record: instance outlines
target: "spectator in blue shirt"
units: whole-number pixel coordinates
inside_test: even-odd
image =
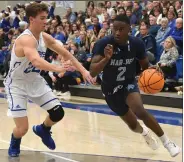
[[[156,37],[155,37],[157,44],[157,56],[160,56],[163,50],[163,47],[162,42],[163,42],[170,31],[171,29],[168,25],[168,19],[165,17],[161,19],[161,26],[157,33]]]
[[[3,12],[4,17],[1,24],[1,28],[3,28],[4,32],[7,33],[11,27],[10,23],[9,19],[10,21],[9,14],[5,12],[4,14]]]
[[[85,23],[87,28],[87,30],[93,30],[93,26],[91,20],[92,19],[85,19]]]
[[[133,4],[133,13],[136,17],[138,22],[141,20],[142,14],[142,6],[138,3],[140,2],[135,1]]]
[[[137,17],[133,14],[131,9],[127,9],[126,12],[127,17],[129,17],[130,21],[131,26],[132,25],[134,25],[138,24]]]
[[[164,42],[165,37],[170,31],[171,29],[168,25],[168,19],[165,17],[161,19],[161,26],[157,33],[156,38],[155,37],[157,44],[160,44],[163,40]]]
[[[156,55],[156,42],[155,38],[151,35],[149,34],[149,30],[147,25],[143,25],[145,26],[140,26],[140,37],[143,41],[145,45],[146,52],[148,56],[149,61],[153,64],[155,63]]]
[[[71,24],[75,22],[77,18],[75,13],[73,13],[71,8],[70,7],[68,8],[67,9],[66,17]]]
[[[149,33],[153,36],[156,37],[157,33],[160,28],[159,24],[158,26],[156,22],[157,21],[155,17],[153,16],[152,15],[149,19],[150,25]]]
[[[5,57],[5,52],[3,51],[5,51],[4,47],[1,48],[4,50],[0,50],[0,67],[2,67]]]
[[[167,17],[169,21],[169,24],[168,24],[171,29],[174,28],[176,21],[174,12],[170,11],[168,11]]]
[[[181,18],[177,18],[176,20],[176,24],[174,28],[170,30],[170,31],[166,37],[168,36],[172,36],[176,42],[176,45],[180,48],[178,49],[182,51],[183,47],[183,19]]]
[[[16,16],[13,21],[13,24],[12,25],[15,29],[19,28],[19,23],[21,20],[19,13],[21,11],[17,10],[15,12]]]
[[[54,14],[56,2],[52,1],[54,2],[51,2],[49,9],[48,20],[50,18],[54,18]]]
[[[63,27],[62,26],[58,26],[56,29],[56,33],[54,37],[55,37],[55,39],[59,40],[64,44],[66,41],[65,34],[63,30]]]
[[[80,34],[78,30],[77,30],[75,31],[74,32],[74,43],[77,43],[79,45],[81,41],[80,38]]]

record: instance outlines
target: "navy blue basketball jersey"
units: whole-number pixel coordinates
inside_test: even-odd
[[[131,83],[135,81],[136,69],[136,59],[141,60],[145,58],[146,56],[145,48],[144,44],[141,39],[134,37],[130,36],[126,45],[119,45],[115,43],[113,35],[111,35],[103,38],[97,41],[94,46],[92,53],[93,53],[93,56],[98,55],[104,56],[104,48],[109,44],[113,45],[113,54],[111,58],[107,64],[103,69],[102,84],[109,89],[113,89],[113,88],[118,86],[119,85],[126,85]]]

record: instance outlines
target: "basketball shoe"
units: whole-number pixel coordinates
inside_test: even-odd
[[[49,149],[54,150],[56,148],[55,143],[51,136],[52,131],[51,133],[50,130],[45,129],[42,125],[36,125],[38,126],[33,126],[33,132],[42,139],[42,141]]]
[[[151,149],[155,150],[159,148],[159,144],[157,140],[151,135],[151,133],[148,128],[143,125],[144,126],[142,126],[145,132],[147,132],[145,136],[144,134],[143,136],[146,142]]]
[[[168,142],[164,144],[164,146],[168,151],[170,153],[171,157],[173,157],[177,156],[180,152],[181,150],[179,146],[178,146],[173,142],[169,140]]]
[[[9,156],[12,157],[18,157],[20,153],[20,148],[21,138],[18,139],[14,138],[14,137],[12,133],[10,145],[8,152]]]

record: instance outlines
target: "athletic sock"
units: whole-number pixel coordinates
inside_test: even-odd
[[[45,126],[44,121],[43,124],[40,125],[46,130],[49,131],[51,130],[51,127],[49,127]]]
[[[164,145],[170,141],[168,137],[164,134],[160,137],[159,137],[161,141]]]
[[[12,138],[16,140],[20,140],[21,138],[22,137],[19,138],[15,137],[13,133],[12,134]]]
[[[143,130],[143,132],[141,133],[144,137],[145,136],[147,135],[149,131],[147,127],[146,126],[142,126]]]

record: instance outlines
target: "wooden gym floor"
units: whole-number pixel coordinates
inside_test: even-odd
[[[28,114],[30,127],[28,132],[22,140],[21,150],[22,150],[19,158],[9,158],[7,154],[10,138],[14,124],[12,119],[6,116],[7,108],[6,100],[2,97],[4,96],[1,92],[0,97],[0,162],[182,162],[182,151],[176,158],[171,158],[166,149],[160,144],[160,148],[155,151],[151,150],[146,144],[141,136],[130,131],[127,127],[107,106],[103,100],[79,97],[72,97],[69,101],[62,100],[63,105],[65,108],[65,116],[63,120],[53,127],[52,131],[53,133],[53,137],[56,143],[56,151],[51,151],[44,146],[39,138],[33,134],[32,129],[33,125],[42,123],[47,113],[33,103],[28,103]],[[175,109],[164,107],[145,105],[145,108],[152,113],[161,124],[162,127],[169,137],[181,147],[182,147],[182,134],[183,116],[181,108]]]

